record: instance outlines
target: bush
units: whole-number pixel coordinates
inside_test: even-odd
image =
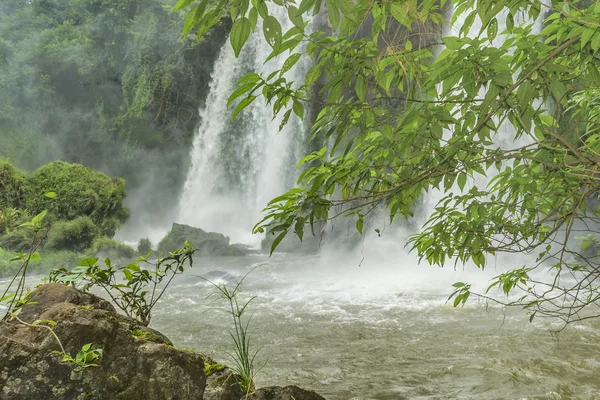
[[[92,246],[93,241],[101,235],[101,231],[88,216],[82,216],[70,221],[60,221],[55,223],[50,230],[44,249],[49,250],[62,250],[81,251]]]
[[[61,161],[55,161],[39,168],[32,174],[29,180],[29,195],[26,202],[27,207],[32,214],[36,214],[46,209],[52,212],[58,220],[72,220],[81,216],[88,216],[104,235],[112,237],[120,225],[129,219],[129,210],[122,204],[126,196],[124,179],[118,178],[111,178],[102,173],[78,164],[73,164]],[[56,199],[52,200],[43,195],[48,192],[56,192]]]
[[[137,248],[139,254],[144,256],[153,251],[152,246],[152,244],[149,238],[143,238],[139,240],[139,242]]]
[[[19,170],[6,160],[0,160],[0,209],[11,208],[22,208],[28,193],[27,175]]]
[[[32,245],[35,238],[35,233],[33,227],[23,227],[21,228],[15,229],[1,236],[0,237],[0,247],[7,250],[17,252],[27,252],[31,250]]]
[[[89,252],[90,255],[100,257],[100,258],[107,257],[118,260],[131,259],[137,256],[136,251],[131,247],[108,237],[100,237],[95,239]]]

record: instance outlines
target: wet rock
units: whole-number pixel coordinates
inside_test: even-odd
[[[256,390],[256,392],[245,397],[244,400],[325,400],[324,398],[313,391],[302,389],[296,386],[287,386],[285,387],[267,387]]]
[[[54,330],[68,354],[74,357],[86,343],[93,343],[93,348],[101,348],[104,356],[96,362],[100,366],[84,368],[61,363],[62,356],[51,352],[61,350],[57,341],[47,329],[25,325],[17,321],[0,321],[0,399],[22,399],[202,399],[206,381],[202,355],[177,350],[165,343],[169,340],[154,330],[138,325],[135,321],[117,314],[109,303],[93,295],[82,293],[72,288],[58,284],[43,285],[33,292],[30,301],[38,303],[23,306],[19,318],[28,323],[38,320],[51,320],[57,323]],[[135,337],[132,332],[139,333]]]
[[[236,375],[227,367],[219,364],[207,357],[205,357],[205,372],[207,376],[207,380],[204,395],[204,400],[240,400],[244,395],[243,390],[238,383]]]
[[[171,230],[161,241],[158,246],[158,251],[165,253],[181,248],[186,240],[194,247],[198,249],[196,253],[197,256],[240,256],[248,254],[253,251],[245,246],[237,244],[233,245],[229,244],[229,238],[219,233],[211,232],[207,232],[201,229],[182,224],[174,223]]]

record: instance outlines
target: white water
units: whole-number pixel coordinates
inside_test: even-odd
[[[226,110],[225,105],[239,78],[249,71],[262,71],[265,78],[272,71],[280,68],[287,56],[287,52],[266,64],[262,63],[272,51],[262,36],[260,22],[237,60],[228,42],[224,45],[214,68],[210,90],[205,107],[200,113],[202,122],[195,137],[191,154],[192,167],[189,172],[181,198],[179,221],[205,230],[219,232],[231,237],[232,241],[256,245],[260,238],[251,234],[252,226],[261,218],[261,211],[269,200],[284,192],[295,184],[295,166],[304,152],[304,144],[307,130],[304,123],[292,114],[288,124],[279,133],[280,117],[273,119],[271,105],[266,105],[262,98],[258,98],[232,122],[231,117],[235,104]],[[301,59],[298,63],[285,77],[292,81],[298,81],[304,76],[306,61]],[[277,7],[273,12],[280,21],[286,21],[285,8]],[[284,25],[283,32],[290,28]]]

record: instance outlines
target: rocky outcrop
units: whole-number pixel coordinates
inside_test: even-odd
[[[49,284],[38,287],[18,313],[18,319],[0,322],[0,398],[8,400],[42,399],[151,400],[173,399],[180,400],[324,400],[320,395],[293,386],[262,388],[245,397],[234,373],[227,367],[199,354],[176,349],[166,337],[159,332],[141,325],[136,321],[118,314],[110,303],[98,297],[61,284]],[[92,362],[95,366],[86,366],[72,362],[64,362],[57,336],[66,354],[73,358],[89,343],[91,349],[102,349],[102,357]],[[52,331],[36,324],[40,323],[52,326]]]
[[[166,253],[182,247],[185,241],[189,241],[192,246],[198,249],[196,253],[197,256],[239,256],[249,254],[253,252],[253,250],[241,244],[229,244],[230,239],[222,234],[213,232],[207,232],[201,229],[182,224],[173,223],[171,231],[164,237],[158,245],[158,252]]]
[[[24,305],[18,317],[27,324],[39,320],[48,320],[56,322],[54,330],[68,354],[74,358],[86,343],[93,343],[93,348],[101,348],[104,356],[97,361],[98,366],[83,368],[61,362],[62,355],[51,353],[60,350],[60,346],[49,330],[38,326],[28,326],[18,321],[0,322],[0,382],[2,399],[141,399],[202,399],[206,381],[203,358],[199,354],[189,353],[173,348],[161,334],[117,314],[109,303],[93,295],[82,293],[72,288],[59,284],[43,285],[34,292],[29,301],[38,304]]]

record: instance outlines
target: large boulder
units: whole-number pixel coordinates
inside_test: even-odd
[[[112,305],[96,296],[84,293],[60,284],[49,284],[36,289],[29,300],[32,304],[23,306],[18,318],[25,323],[31,323],[37,320],[50,320],[58,323],[53,329],[67,353],[73,357],[88,343],[103,350],[103,357],[96,362],[98,366],[83,368],[61,362],[62,355],[51,353],[60,350],[59,344],[48,329],[37,326],[26,325],[18,321],[0,321],[0,382],[2,399],[128,399],[202,399],[206,381],[203,359],[201,355],[175,349],[161,334],[116,313]]]
[[[196,253],[197,256],[239,256],[249,254],[251,250],[242,245],[229,245],[230,238],[221,234],[213,232],[207,232],[199,228],[177,223],[173,223],[171,231],[164,237],[158,245],[158,251],[162,253],[166,253],[177,249],[183,247],[185,240],[189,241],[192,246],[198,249]]]
[[[8,400],[48,399],[103,400],[159,400],[164,399],[187,400],[325,400],[317,394],[294,386],[261,388],[246,397],[238,382],[237,377],[230,368],[202,355],[174,348],[168,338],[153,329],[140,325],[137,321],[118,314],[109,302],[101,298],[61,284],[48,284],[38,287],[18,313],[18,319],[0,322],[0,398]],[[73,357],[87,344],[92,343],[92,349],[102,349],[104,355],[94,362],[96,366],[85,367],[63,362],[57,337],[67,354]],[[53,333],[46,327],[35,325],[35,321],[54,321]]]

